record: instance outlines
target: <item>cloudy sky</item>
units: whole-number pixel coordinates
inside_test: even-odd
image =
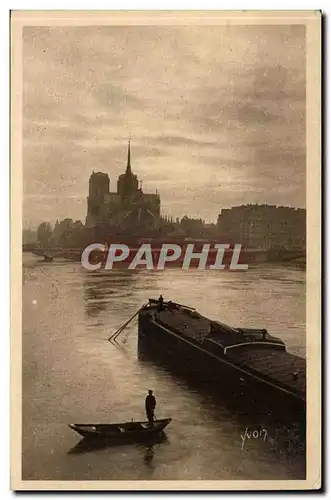
[[[145,192],[160,192],[163,213],[181,217],[185,214],[215,221],[220,209],[244,203],[262,203],[305,206],[305,27],[292,26],[142,27],[26,27],[23,34],[24,62],[23,158],[24,178],[24,226],[36,226],[40,221],[68,217],[85,221],[89,177],[93,170],[109,173],[112,190],[116,190],[117,176],[125,170],[128,136],[132,141],[132,169],[143,182]]]

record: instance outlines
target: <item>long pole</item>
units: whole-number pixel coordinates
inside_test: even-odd
[[[115,340],[119,335],[128,325],[138,314],[147,304],[148,303],[145,303],[136,311],[132,317],[128,320],[116,331],[108,338],[108,341]]]

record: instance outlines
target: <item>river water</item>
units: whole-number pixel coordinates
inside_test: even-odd
[[[305,475],[305,457],[303,444],[285,428],[279,429],[271,423],[231,410],[209,394],[196,389],[152,361],[139,361],[137,357],[137,322],[133,321],[119,338],[119,347],[106,341],[149,297],[157,297],[161,292],[165,298],[194,307],[207,316],[235,326],[260,327],[283,339],[292,353],[305,357],[305,271],[279,266],[252,266],[245,272],[182,270],[175,268],[162,271],[118,271],[88,272],[78,263],[60,261],[47,264],[32,254],[23,255],[23,480],[160,480],[303,479]],[[144,399],[148,388],[153,388],[157,401],[157,418],[174,417],[166,432],[168,439],[153,446],[130,445],[87,450],[77,448],[80,437],[68,427],[68,423],[119,422],[144,419]],[[267,431],[267,436],[243,440],[246,429],[251,432],[261,426]]]

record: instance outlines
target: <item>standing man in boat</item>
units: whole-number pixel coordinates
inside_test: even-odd
[[[159,311],[162,311],[163,309],[163,304],[164,300],[162,294],[159,296],[158,303],[159,304],[158,307]]]
[[[149,390],[145,400],[145,406],[147,418],[150,425],[151,426],[153,426],[154,416],[154,412],[156,405],[156,400],[153,394],[153,390]]]

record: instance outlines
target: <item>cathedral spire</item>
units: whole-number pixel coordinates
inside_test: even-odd
[[[130,152],[130,142],[131,142],[129,138],[128,148],[127,161],[126,172],[127,174],[131,174],[132,173],[131,170]]]

